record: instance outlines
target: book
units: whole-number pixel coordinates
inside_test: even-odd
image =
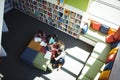
[[[34,40],[34,42],[41,42],[41,38],[39,37],[35,37]]]
[[[47,45],[48,44],[43,41],[41,41],[40,45],[46,47]]]
[[[45,59],[46,57],[46,59],[50,60],[52,55],[52,52],[49,51],[48,50],[44,56]]]

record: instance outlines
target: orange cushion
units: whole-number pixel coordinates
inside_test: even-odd
[[[112,28],[111,27],[108,31],[108,35],[109,35],[116,32],[116,29]]]
[[[98,80],[109,80],[109,77],[111,70],[105,70],[107,71],[102,71]]]
[[[99,31],[101,26],[101,23],[94,21],[91,22],[91,27],[95,30]]]
[[[28,46],[28,47],[34,49],[32,50],[40,51],[41,46],[39,42],[36,42],[32,39]]]
[[[120,47],[116,47],[112,49],[109,53],[109,55],[114,54],[116,54],[119,48]]]

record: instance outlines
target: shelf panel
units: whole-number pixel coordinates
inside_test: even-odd
[[[79,38],[80,31],[80,27],[82,18],[83,12],[75,8],[71,7],[67,5],[63,6],[59,5],[58,4],[56,0],[38,0],[32,1],[26,0],[28,1],[22,0],[19,0],[15,1],[15,4],[16,8],[24,12],[29,15],[30,15],[35,18],[45,23],[46,23],[51,26],[56,28],[57,29],[58,29],[74,37]]]

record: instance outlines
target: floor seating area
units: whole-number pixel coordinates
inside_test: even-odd
[[[59,42],[61,41],[57,41],[55,40],[56,38],[55,36],[53,39],[52,35],[51,37],[47,37],[51,35],[49,35],[48,36],[46,35],[41,35],[43,34],[42,32],[38,32],[31,41],[28,45],[27,47],[23,52],[21,56],[21,58],[24,62],[37,68],[41,70],[46,71],[47,71],[49,67],[50,70],[54,70],[53,69],[51,61],[58,52],[58,48],[59,49],[60,49],[64,50],[64,46],[59,44],[61,43]],[[57,46],[53,44],[58,44],[60,45],[56,45],[58,46],[57,48],[55,47]],[[47,38],[49,38],[48,42],[47,43]],[[57,50],[57,53],[54,52],[56,52]]]
[[[91,41],[96,44],[93,44],[94,48],[87,61],[78,79],[81,80],[97,80],[108,79],[113,66],[116,55],[114,50],[116,50],[116,54],[119,48],[116,49],[115,46],[120,42],[113,43],[111,44],[106,42],[106,37],[108,34],[112,34],[113,33],[117,31],[113,29],[112,29],[108,26],[95,21],[89,20],[88,19],[87,25],[88,23],[88,28],[84,34],[82,33],[81,32],[80,38],[80,40],[82,36],[83,37],[90,40]],[[27,47],[24,51],[21,56],[22,60],[23,60],[28,64],[33,65],[35,67],[44,71],[47,71],[47,68],[50,68],[52,70],[50,62],[51,57],[47,58],[44,57],[47,51],[48,49],[49,51],[49,47],[45,48],[46,43],[40,43],[41,41],[41,39],[37,39],[33,38]],[[52,42],[53,44],[54,40],[53,38],[49,38],[49,42],[47,39],[47,43],[51,44]],[[105,74],[106,74],[106,76],[102,76]],[[85,41],[84,39],[83,41]],[[111,57],[112,55],[112,59]]]
[[[106,63],[103,69],[103,70],[100,75],[99,80],[108,80],[112,70],[116,57],[117,54],[119,49],[120,43],[119,41],[116,42],[111,44],[111,49],[108,56],[106,60]]]
[[[91,41],[95,43],[94,45],[93,43],[94,48],[90,56],[85,65],[85,67],[84,67],[82,72],[79,78],[81,80],[103,80],[103,79],[100,78],[100,75],[104,73],[101,73],[101,71],[102,71],[106,68],[104,68],[106,64],[106,61],[109,56],[109,53],[111,49],[111,44],[106,42],[106,37],[108,34],[112,34],[112,33],[116,32],[116,30],[111,28],[108,26],[103,24],[96,21],[94,21],[90,19],[89,19],[86,21],[82,21],[86,23],[87,22],[88,24],[88,29],[86,33],[85,34],[81,34],[80,38],[80,40],[82,36],[83,37],[90,40]],[[107,80],[108,80],[109,76],[108,75],[107,79],[104,79]],[[112,62],[110,65],[113,64]],[[109,73],[111,72],[109,71],[108,71]],[[89,42],[88,43],[89,45]]]
[[[112,54],[115,53],[112,49],[114,49],[113,46],[116,46],[110,43],[107,43],[106,40],[107,35],[112,34],[116,32],[116,30],[104,24],[102,24],[96,21],[88,19],[88,21],[85,21],[85,25],[86,23],[88,27],[86,28],[84,28],[84,32],[80,34],[80,35],[79,39],[84,41],[88,43],[88,44],[90,43],[80,37],[83,37],[94,43],[95,44],[91,44],[95,47],[94,48],[87,61],[86,62],[84,67],[78,79],[83,80],[97,80],[108,79],[113,66],[116,55],[116,54]],[[21,56],[22,60],[23,60],[27,63],[33,65],[35,67],[44,71],[46,71],[48,67],[52,70],[50,62],[50,57],[48,58],[49,57],[45,58],[44,56],[48,49],[49,51],[49,47],[46,48],[46,43],[39,42],[39,39],[35,38],[31,40],[31,41]],[[48,42],[48,40],[45,41],[50,44],[54,42],[54,39],[52,38],[50,38]],[[106,76],[102,76],[102,75],[107,74]],[[115,49],[116,50],[120,48]],[[117,53],[117,51],[115,52]],[[110,55],[111,53],[112,55]],[[112,58],[110,57],[112,56]],[[45,36],[44,37],[45,39]],[[41,39],[40,40],[41,42]],[[43,40],[44,42],[44,39]],[[118,42],[119,44],[119,41]]]

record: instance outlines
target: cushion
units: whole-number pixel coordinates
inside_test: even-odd
[[[49,60],[44,58],[44,54],[43,54],[39,52],[35,59],[34,58],[33,64],[35,67],[41,70],[46,71],[47,69],[47,65],[49,64]]]
[[[120,41],[119,41],[112,43],[111,48],[112,49],[116,47],[117,47],[117,46]]]
[[[107,58],[109,54],[108,54],[110,50],[110,44],[108,44],[101,42],[97,42],[93,50],[94,52],[91,53],[91,55],[95,54],[96,55],[97,54],[96,58],[105,63]],[[98,56],[98,57],[97,58],[97,56]]]
[[[114,54],[116,54],[119,48],[120,47],[117,47],[113,48],[111,51],[110,49],[109,55]]]
[[[100,70],[101,72],[101,69],[104,64],[104,63],[96,58],[95,58],[91,56],[90,56],[84,68],[83,69],[82,74],[86,75],[88,77],[92,80],[94,80],[94,79],[99,72]]]
[[[88,24],[86,22],[82,28],[82,31],[81,31],[84,35],[88,30]]]
[[[106,25],[102,24],[100,30],[100,32],[104,34],[108,34],[108,32],[110,27]]]
[[[31,64],[32,66],[32,63],[37,55],[38,53],[38,52],[32,49],[27,47],[24,51],[21,56],[21,59],[25,61],[27,64]]]
[[[111,62],[115,60],[116,54],[113,54],[109,55],[106,61],[106,63],[107,63]]]
[[[42,46],[41,47],[39,51],[45,54],[47,50],[46,51],[46,47]]]
[[[104,68],[103,71],[108,70],[112,70],[112,69],[114,62],[114,61],[107,63]]]
[[[111,70],[105,70],[107,71],[102,71],[98,80],[109,80],[109,77]]]
[[[28,47],[33,49],[37,51],[40,51],[40,47],[41,47],[39,42],[34,42],[34,40],[31,40],[31,41],[28,46]]]
[[[109,43],[113,43],[115,41],[114,36],[114,34],[109,34],[111,35],[107,35],[106,38],[106,42]]]
[[[99,31],[101,26],[101,23],[94,21],[91,22],[91,27],[95,30]]]
[[[120,27],[119,27],[116,32],[114,36],[114,37],[116,40],[117,42],[120,36]]]
[[[116,29],[112,28],[111,27],[108,31],[108,35],[109,35],[116,32]]]

